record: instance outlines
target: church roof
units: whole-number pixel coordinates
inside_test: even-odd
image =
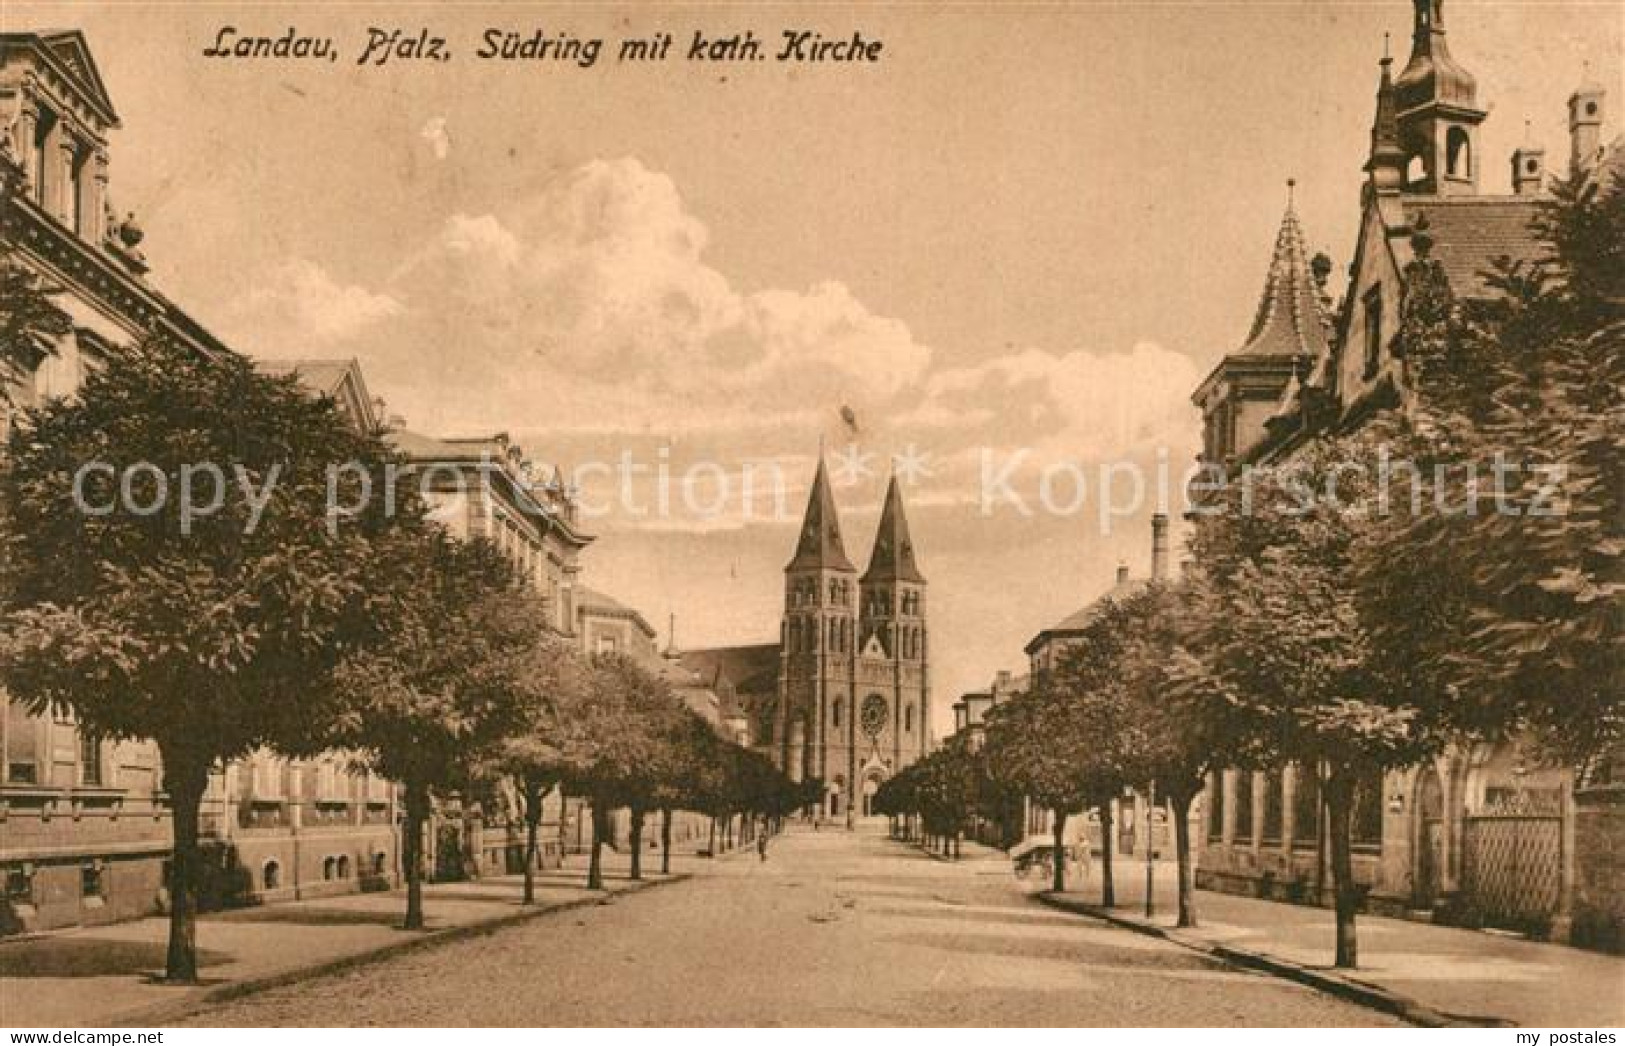
[[[1318,357],[1328,352],[1327,320],[1299,221],[1290,202],[1282,220],[1264,287],[1251,329],[1238,355],[1288,356],[1308,355]]]
[[[785,570],[825,569],[856,573],[855,569],[845,552],[837,513],[831,492],[824,462],[820,456],[795,554]]]
[[[1450,54],[1446,43],[1442,12],[1443,0],[1413,0],[1414,14],[1412,52],[1406,65],[1394,83],[1399,109],[1404,112],[1435,104],[1439,104],[1472,111],[1476,104],[1476,81]]]
[[[863,576],[862,581],[885,580],[925,583],[918,569],[898,481],[894,474],[889,483],[868,569]]]

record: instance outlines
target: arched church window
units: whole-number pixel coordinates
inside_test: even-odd
[[[1471,151],[1470,140],[1466,130],[1460,127],[1450,127],[1446,137],[1446,168],[1449,176],[1459,178],[1467,178],[1471,176]]]
[[[912,702],[905,706],[904,719],[904,726],[905,732],[912,732],[913,728],[914,710]]]
[[[833,701],[832,708],[832,725],[837,728],[841,727],[842,705],[842,701],[839,697]]]

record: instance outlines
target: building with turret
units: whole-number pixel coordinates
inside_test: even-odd
[[[1474,79],[1447,47],[1442,0],[1414,0],[1410,56],[1396,77],[1387,53],[1379,62],[1373,119],[1358,206],[1358,234],[1340,302],[1334,306],[1325,284],[1330,262],[1307,256],[1298,218],[1289,202],[1253,325],[1241,348],[1224,356],[1192,396],[1204,419],[1202,461],[1232,473],[1250,465],[1285,462],[1317,434],[1355,432],[1383,410],[1403,408],[1418,392],[1400,329],[1408,275],[1417,261],[1435,261],[1456,300],[1482,300],[1499,296],[1492,275],[1498,264],[1538,264],[1550,251],[1540,220],[1552,197],[1544,149],[1526,142],[1509,154],[1510,184],[1490,190],[1478,135],[1487,115]],[[1370,775],[1357,786],[1351,827],[1354,873],[1371,907],[1519,928],[1545,926],[1558,938],[1583,922],[1592,938],[1618,940],[1625,916],[1618,902],[1618,823],[1599,813],[1588,823],[1615,825],[1606,832],[1583,827],[1603,801],[1577,787],[1570,769],[1540,765],[1533,751],[1514,739],[1496,744],[1462,743],[1424,766]],[[1229,770],[1212,774],[1206,796],[1205,845],[1197,881],[1208,888],[1295,899],[1323,898],[1327,882],[1326,818],[1313,766],[1284,766],[1265,771]],[[1590,191],[1614,191],[1625,157],[1623,139],[1604,140],[1604,88],[1585,81],[1568,96],[1569,174]]]

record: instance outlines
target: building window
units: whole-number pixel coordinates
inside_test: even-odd
[[[912,732],[914,721],[914,707],[911,703],[905,706],[904,715],[904,726],[905,732]]]
[[[1365,333],[1364,348],[1364,366],[1363,375],[1368,380],[1375,376],[1379,367],[1382,348],[1382,299],[1380,286],[1373,286],[1363,298]]]
[[[1365,847],[1380,847],[1382,839],[1383,801],[1382,789],[1383,775],[1379,769],[1363,776],[1354,789],[1350,828],[1351,840],[1354,845]]]
[[[1262,832],[1262,842],[1266,845],[1279,845],[1283,832],[1283,785],[1282,774],[1277,770],[1266,773],[1262,779],[1263,794],[1262,799],[1263,811],[1261,828]]]
[[[337,860],[337,878],[344,880],[349,879],[351,874],[351,867],[350,858],[346,855],[340,855]]]
[[[382,852],[373,853],[372,864],[372,874],[375,876],[384,876],[387,872],[387,855]]]
[[[835,728],[841,727],[842,707],[842,699],[836,698],[832,705],[832,723]]]
[[[337,859],[331,855],[324,859],[323,868],[323,879],[329,881],[336,879],[337,867]]]
[[[86,899],[99,899],[105,897],[105,878],[102,864],[98,861],[81,866],[81,898]]]
[[[22,866],[12,866],[5,871],[5,899],[12,904],[33,904],[33,878],[31,870]]]
[[[267,860],[263,866],[262,871],[262,882],[264,890],[271,891],[280,889],[280,863],[275,860]]]
[[[1244,845],[1251,845],[1253,838],[1253,789],[1254,776],[1252,771],[1243,770],[1236,773],[1235,778],[1234,805],[1234,829],[1232,838],[1234,843]]]
[[[8,783],[33,784],[39,783],[37,721],[20,702],[8,700],[5,719],[5,772]]]
[[[33,160],[34,168],[32,175],[36,201],[43,207],[47,205],[48,200],[49,142],[57,121],[56,115],[44,106],[40,106],[35,127]]]
[[[82,732],[79,739],[81,770],[81,783],[88,787],[99,787],[104,784],[102,764],[102,748],[100,740],[93,735]]]
[[[1211,775],[1208,788],[1209,801],[1208,838],[1215,843],[1223,839],[1224,823],[1225,797],[1224,786],[1225,782],[1223,770]]]
[[[1318,838],[1319,808],[1319,791],[1318,776],[1314,767],[1300,764],[1294,770],[1294,781],[1292,834],[1294,846],[1298,848],[1313,848]]]

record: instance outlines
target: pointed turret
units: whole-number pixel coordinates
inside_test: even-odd
[[[1371,133],[1371,144],[1368,160],[1364,168],[1370,177],[1371,187],[1378,192],[1393,192],[1403,188],[1404,178],[1405,154],[1400,142],[1395,96],[1391,73],[1392,57],[1387,53],[1385,40],[1385,53],[1380,63],[1381,71],[1376,100],[1376,111]]]
[[[862,579],[866,584],[872,581],[905,581],[915,583],[925,583],[918,569],[898,481],[894,474],[890,479],[869,565]]]
[[[1321,303],[1319,289],[1290,196],[1278,235],[1269,271],[1254,322],[1245,344],[1239,351],[1241,355],[1293,356],[1320,356],[1328,351],[1326,318]]]
[[[794,557],[786,567],[786,571],[827,570],[856,573],[856,569],[846,555],[840,529],[838,515],[830,489],[825,464],[821,455],[815,476]]]

